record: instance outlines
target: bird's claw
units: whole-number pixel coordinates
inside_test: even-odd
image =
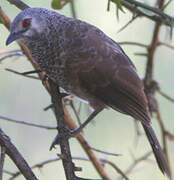
[[[64,130],[63,134],[64,138],[68,139],[74,137],[76,137],[79,132],[79,129],[78,128],[74,130],[70,130],[69,128],[64,128]],[[59,132],[54,139],[50,147],[50,149],[51,151],[54,147],[55,149],[55,146],[60,144],[61,139],[63,139],[62,136],[60,136]]]

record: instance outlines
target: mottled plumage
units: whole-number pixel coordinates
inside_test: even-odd
[[[150,118],[147,100],[143,89],[143,85],[137,74],[134,66],[128,57],[117,43],[107,36],[100,30],[94,26],[76,19],[66,17],[50,10],[39,8],[30,8],[25,10],[16,17],[11,26],[11,34],[7,41],[7,45],[14,40],[18,40],[23,43],[29,48],[31,55],[42,71],[45,71],[48,76],[68,92],[88,101],[91,106],[95,109],[99,109],[109,107],[131,116],[136,119],[141,121],[151,145],[161,171],[169,176],[170,174],[164,155],[157,139],[150,125]]]

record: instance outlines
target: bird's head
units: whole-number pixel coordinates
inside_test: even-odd
[[[10,28],[10,34],[8,37],[6,41],[6,46],[16,40],[25,44],[26,44],[28,40],[30,40],[37,39],[40,35],[45,29],[45,22],[44,17],[40,14],[42,14],[40,8],[29,8],[23,11],[19,14],[16,17],[13,21]]]

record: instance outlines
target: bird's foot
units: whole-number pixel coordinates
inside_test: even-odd
[[[62,137],[58,134],[55,138],[52,144],[51,145],[50,150],[56,146],[54,145],[60,144],[60,141],[64,138],[68,138],[68,139],[72,137],[76,137],[89,122],[100,112],[102,111],[102,107],[101,109],[96,110],[90,114],[90,115],[84,123],[82,124],[77,128],[73,130],[71,130],[68,128],[64,127],[60,128],[60,127],[58,128],[60,133],[60,130],[62,135],[63,135]]]
[[[54,139],[50,147],[50,149],[51,151],[54,147],[55,148],[56,145],[59,145],[62,139],[68,139],[74,137],[76,137],[78,134],[82,129],[80,129],[80,127],[74,130],[70,130],[69,128],[61,128],[61,132],[62,130],[64,131],[60,133],[62,134],[61,136],[59,132]]]

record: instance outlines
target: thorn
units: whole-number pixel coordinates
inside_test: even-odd
[[[75,167],[74,165],[74,171],[82,171],[82,167]]]
[[[54,107],[53,104],[51,104],[47,106],[42,110],[46,111]]]

